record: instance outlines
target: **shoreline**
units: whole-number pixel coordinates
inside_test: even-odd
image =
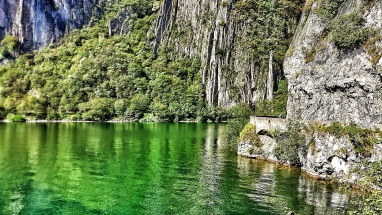
[[[263,156],[255,157],[250,157],[245,155],[239,154],[237,155],[241,157],[268,163],[273,164],[279,167],[286,168],[293,168],[298,169],[300,170],[302,175],[303,175],[311,180],[325,182],[323,183],[335,184],[339,186],[344,186],[355,190],[359,190],[364,189],[370,192],[373,190],[381,190],[377,188],[376,187],[363,185],[358,184],[347,181],[341,181],[341,179],[331,178],[325,178],[318,176],[320,175],[313,174],[307,171],[300,166],[295,166],[281,163],[268,158]]]

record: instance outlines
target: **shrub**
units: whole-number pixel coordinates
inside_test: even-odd
[[[278,132],[275,133],[276,146],[274,149],[274,153],[278,160],[284,163],[288,163],[291,165],[300,166],[301,162],[299,156],[299,152],[305,145],[305,135],[301,131],[302,125],[298,122],[289,122],[287,126],[287,131],[282,133]]]
[[[254,114],[253,110],[251,108],[248,104],[242,103],[239,104],[229,109],[227,112],[228,118],[229,116],[227,127],[227,131],[225,134],[225,138],[228,143],[233,144],[237,144],[240,133],[243,129],[244,127],[249,121],[250,116]]]
[[[326,127],[322,126],[316,126],[315,129],[316,130],[328,133],[338,138],[344,136],[348,138],[352,144],[356,152],[360,153],[367,156],[370,155],[371,151],[376,143],[381,142],[378,138],[379,133],[380,132],[362,128],[356,125],[356,123],[352,122],[348,125],[344,126],[338,122],[334,122],[330,124],[332,125]]]
[[[264,100],[261,101],[257,104],[255,114],[258,116],[274,116],[278,117],[285,118],[286,114],[287,114],[286,110],[286,106],[288,97],[288,83],[286,79],[284,79],[279,81],[278,85],[278,89],[275,93],[274,91],[274,96],[272,101]]]
[[[124,113],[126,110],[126,105],[124,100],[122,99],[118,99],[120,100],[115,101],[114,106],[116,116],[120,117],[124,115]]]
[[[373,131],[368,129],[364,129],[359,127],[353,122],[351,122],[350,125],[345,127],[346,134],[348,135],[349,139],[352,143],[356,151],[364,155],[370,155],[371,151],[373,148],[374,144],[378,142],[379,141],[376,137],[376,133]]]
[[[6,112],[4,108],[5,107],[0,106],[0,119],[4,119],[5,115],[6,117]],[[0,101],[1,103],[1,99]]]
[[[246,142],[251,144],[257,147],[261,147],[263,145],[258,134],[256,132],[256,128],[253,124],[249,123],[246,124],[244,128],[240,133],[239,140],[241,142]]]
[[[239,118],[229,119],[228,122],[227,126],[227,130],[224,135],[225,136],[224,139],[230,144],[237,144],[240,133],[243,129],[245,125],[249,122],[249,117],[247,118]]]
[[[0,43],[0,45],[4,48],[0,51],[0,55],[2,55],[4,56],[9,53],[13,52],[17,49],[18,43],[19,43],[17,38],[13,36],[8,34],[9,35],[6,35]]]
[[[373,190],[369,192],[371,186],[376,186],[380,188],[382,187],[382,161],[377,162],[373,162],[369,164],[359,172],[363,177],[361,181],[359,182],[365,192],[360,192],[361,196],[354,202],[357,207],[352,210],[350,214],[381,214],[382,210],[381,201],[382,203],[382,191],[378,189]]]
[[[57,120],[61,119],[61,118],[60,114],[54,109],[49,107],[47,109],[47,120]]]
[[[18,114],[8,114],[7,117],[8,120],[12,122],[25,122],[26,120],[24,117]]]
[[[228,115],[232,118],[249,118],[252,114],[253,116],[253,111],[249,105],[245,103],[240,103],[233,107],[228,110]]]
[[[370,30],[364,28],[365,21],[362,17],[355,13],[351,13],[349,14],[344,14],[330,24],[330,28],[332,35],[332,40],[337,47],[343,49],[351,49],[359,47],[367,38]]]
[[[147,112],[149,104],[149,98],[145,95],[141,94],[137,94],[132,97],[130,105],[130,109],[143,113]]]
[[[345,0],[321,0],[319,1],[320,5],[319,8],[318,8],[313,12],[315,12],[323,18],[326,19],[332,19],[337,14],[339,9],[344,1]]]
[[[0,47],[0,60],[1,60],[7,55],[7,51],[5,47]]]
[[[79,104],[79,107],[78,107],[82,114],[83,119],[86,120],[106,120],[111,119],[114,115],[114,108],[113,110],[114,99],[104,98],[99,98],[95,99],[92,99],[88,102]]]
[[[151,105],[151,109],[155,116],[159,118],[161,122],[162,121],[171,121],[171,115],[168,110],[168,106],[164,104],[156,99],[154,99],[153,103]]]
[[[124,118],[129,121],[138,121],[143,115],[143,114],[137,111],[133,110],[129,108],[128,107],[124,113]]]
[[[334,121],[328,126],[327,127],[323,126],[319,126],[319,129],[325,132],[335,136],[335,137],[339,138],[345,134],[345,130],[343,126],[338,122]]]

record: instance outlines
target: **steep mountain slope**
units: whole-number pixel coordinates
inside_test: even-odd
[[[227,0],[218,1],[214,0],[191,1],[165,0],[159,12],[155,29],[152,33],[154,37],[153,42],[154,48],[160,52],[165,52],[177,58],[184,56],[201,59],[202,79],[206,94],[206,101],[212,106],[221,106],[227,108],[231,107],[240,102],[255,104],[264,99],[271,99],[272,93],[266,94],[267,89],[271,92],[277,89],[277,82],[283,77],[282,64],[285,53],[298,21],[303,1],[267,1],[241,0],[237,1]],[[273,57],[272,63],[269,65],[269,59]],[[271,75],[266,76],[271,67]],[[271,79],[267,87],[267,80]]]
[[[0,5],[2,20],[0,50],[0,57],[16,57],[16,61],[0,68],[0,114],[17,113],[36,118],[60,119],[64,118],[105,120],[113,118],[135,120],[148,113],[161,120],[180,120],[184,119],[217,120],[227,118],[224,109],[228,109],[240,103],[258,106],[267,114],[285,114],[285,96],[287,83],[284,79],[282,65],[284,57],[298,22],[303,1],[276,0],[272,1],[261,0],[219,1],[146,1],[128,0],[114,1],[110,0],[88,1],[21,1],[2,0]],[[18,51],[22,53],[34,49],[39,50],[19,56]]]
[[[288,118],[311,120],[329,120],[361,123],[382,123],[382,57],[382,2],[378,0],[372,1],[351,0],[347,1],[339,0],[331,1],[327,0],[311,1],[306,2],[305,10],[284,63],[284,71],[289,83],[289,95],[287,108]]]

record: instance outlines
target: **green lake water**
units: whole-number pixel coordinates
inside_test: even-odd
[[[202,214],[284,214],[291,210],[299,214],[344,214],[349,203],[348,196],[332,185],[312,180],[302,175],[299,169],[281,167],[268,163],[237,156],[234,148],[227,145],[221,140],[226,128],[225,124],[163,123],[0,123],[0,214]]]

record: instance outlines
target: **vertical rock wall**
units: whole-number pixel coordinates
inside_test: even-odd
[[[306,7],[313,2],[311,9],[303,15],[284,63],[284,71],[289,83],[289,95],[287,108],[288,118],[308,120],[327,120],[347,122],[354,121],[358,124],[382,123],[382,50],[382,1],[369,1],[353,0],[342,3],[334,17],[328,20],[323,18],[318,12],[321,6],[318,1],[308,1]],[[371,35],[358,47],[346,49],[337,47],[332,41],[333,35],[330,29],[330,23],[339,19],[340,15],[354,13],[363,18],[365,23],[363,28],[376,31],[376,35]]]
[[[206,101],[212,106],[231,107],[236,104],[242,102],[254,104],[265,98],[266,90],[266,78],[268,70],[268,59],[270,50],[263,50],[265,54],[254,53],[250,44],[255,38],[251,33],[257,30],[258,25],[265,26],[261,11],[260,6],[248,1],[216,0],[164,0],[154,29],[155,38],[152,42],[156,51],[170,53],[176,58],[188,57],[200,59],[202,64],[202,81],[205,88]],[[279,30],[276,34],[280,37],[288,37],[283,33],[288,34],[294,31],[299,14],[289,15],[289,21],[279,18],[273,27]],[[274,72],[279,76],[283,74],[280,67]],[[273,1],[272,4],[282,4],[286,1]],[[263,40],[272,39],[270,32]],[[259,13],[253,21],[252,13]],[[278,29],[275,25],[281,25],[283,29]],[[278,17],[276,13],[269,16]],[[264,30],[261,34],[267,34]],[[237,8],[242,7],[242,11]]]
[[[93,19],[99,17],[103,12],[101,8],[96,4],[99,4],[98,0],[66,0],[62,1],[54,0],[48,0],[44,1],[38,0],[0,0],[0,40],[7,34],[11,34],[19,39],[20,43],[20,49],[21,53],[37,49],[49,43],[58,41],[64,34],[73,30],[74,29],[82,28],[88,25],[91,25]]]

